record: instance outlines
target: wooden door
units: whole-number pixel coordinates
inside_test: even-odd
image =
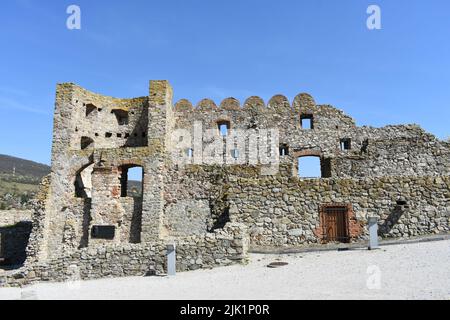
[[[324,207],[324,213],[326,233],[326,240],[332,242],[336,241],[341,242],[348,242],[348,238],[347,215],[347,207]]]

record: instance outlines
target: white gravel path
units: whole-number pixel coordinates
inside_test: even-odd
[[[450,240],[386,246],[374,251],[362,250],[319,252],[285,255],[265,255],[255,254],[251,255],[251,263],[246,266],[235,266],[181,273],[174,277],[135,277],[86,281],[71,284],[63,283],[43,283],[21,289],[15,288],[0,288],[0,299],[225,299],[403,299],[450,299]],[[275,269],[267,268],[266,264],[278,260],[288,262],[289,265]],[[375,271],[380,270],[380,287],[378,290]],[[368,289],[368,284],[375,288]]]

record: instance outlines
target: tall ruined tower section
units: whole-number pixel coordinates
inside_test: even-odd
[[[148,129],[148,139],[152,155],[148,157],[146,166],[151,174],[145,175],[144,186],[144,193],[146,201],[143,212],[142,219],[142,241],[147,242],[160,237],[163,229],[164,191],[164,175],[166,171],[166,160],[165,156],[170,140],[170,134],[174,124],[174,120],[172,108],[172,101],[173,91],[168,81],[150,81],[149,104],[149,115],[150,119]]]
[[[164,178],[165,170],[165,151],[170,140],[168,136],[174,125],[172,110],[172,89],[167,81],[151,81],[149,96],[130,99],[120,99],[104,96],[90,92],[72,83],[61,84],[57,85],[54,121],[50,187],[45,206],[45,215],[41,219],[29,247],[35,258],[39,260],[44,260],[64,251],[77,250],[84,247],[99,245],[112,242],[116,244],[150,242],[160,238],[162,227]],[[140,168],[142,173],[142,182],[140,195],[128,195],[129,180],[128,171],[136,167]]]

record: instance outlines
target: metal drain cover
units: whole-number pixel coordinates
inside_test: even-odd
[[[272,268],[276,268],[288,265],[288,263],[286,262],[273,262],[268,265],[267,266],[267,267]]]

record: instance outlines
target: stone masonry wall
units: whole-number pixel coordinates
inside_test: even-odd
[[[27,265],[22,269],[0,276],[0,286],[16,286],[29,284],[38,281],[70,281],[108,277],[140,276],[158,274],[164,274],[166,270],[166,247],[170,240],[141,244],[111,245],[103,245],[90,248],[85,248],[69,254],[62,254],[44,263],[35,263]],[[222,266],[239,263],[246,263],[248,259],[248,237],[245,225],[230,223],[222,230],[212,233],[176,239],[177,271],[183,271]]]
[[[279,176],[262,179],[238,179],[230,182],[229,197],[231,221],[243,223],[249,227],[250,241],[253,246],[277,246],[302,245],[321,242],[321,234],[320,207],[325,204],[349,204],[354,214],[353,224],[360,226],[361,232],[352,239],[368,239],[367,218],[371,216],[379,217],[379,236],[387,238],[396,238],[446,232],[450,231],[450,177],[392,177],[357,179],[337,179],[303,180],[293,178],[287,179]],[[398,200],[406,202],[397,205]]]
[[[74,106],[72,117],[73,121],[71,127],[72,135],[70,148],[74,150],[80,150],[82,137],[90,138],[93,142],[88,149],[101,148],[135,147],[147,145],[148,103],[148,97],[144,97],[129,99],[121,99],[103,96],[88,91],[72,84],[72,93],[73,97],[72,102]]]
[[[352,119],[339,110],[329,105],[316,105],[313,99],[307,94],[299,94],[291,105],[285,97],[278,95],[272,98],[266,105],[260,97],[250,97],[242,107],[236,99],[232,98],[225,99],[218,108],[212,100],[204,99],[194,108],[190,102],[184,99],[175,104],[176,129],[183,130],[190,135],[192,141],[187,141],[186,137],[179,143],[175,153],[184,151],[192,147],[194,156],[191,162],[195,163],[197,155],[210,156],[211,145],[217,145],[215,152],[215,160],[223,158],[223,165],[246,164],[250,161],[248,151],[249,140],[244,141],[248,145],[240,150],[238,160],[230,156],[230,150],[239,147],[233,134],[227,137],[221,137],[219,130],[219,124],[226,122],[231,130],[252,130],[258,132],[264,129],[276,129],[278,133],[278,144],[288,146],[288,154],[279,157],[280,162],[293,165],[292,176],[297,174],[297,158],[301,156],[316,156],[331,163],[330,173],[332,177],[350,178],[392,176],[409,176],[450,175],[450,143],[439,140],[416,125],[395,125],[378,128],[365,126],[357,127]],[[309,129],[303,128],[301,118],[306,115],[312,118],[313,128]],[[195,144],[196,127],[204,135],[200,139],[202,144]],[[341,142],[344,138],[350,141],[348,150],[341,150]],[[256,143],[257,151],[261,147]],[[212,135],[206,130],[212,130]]]
[[[31,221],[33,212],[32,210],[0,210],[0,227],[13,225],[19,222],[26,221]]]

